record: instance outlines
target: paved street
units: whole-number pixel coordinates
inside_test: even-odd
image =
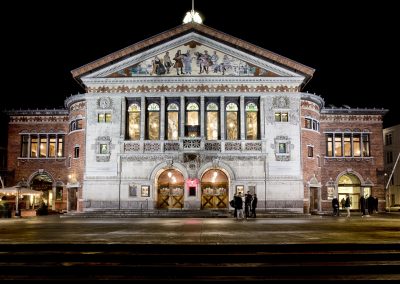
[[[382,213],[363,218],[355,213],[351,218],[326,216],[313,216],[306,218],[267,218],[251,219],[247,221],[239,221],[229,218],[159,218],[103,219],[61,218],[57,216],[45,216],[17,219],[0,219],[0,243],[5,244],[83,243],[102,244],[298,244],[327,243],[400,244],[400,213],[394,213],[388,214]]]

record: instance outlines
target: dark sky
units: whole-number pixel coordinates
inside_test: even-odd
[[[204,24],[262,47],[316,69],[314,77],[304,90],[317,93],[324,98],[327,106],[331,104],[338,106],[345,104],[354,107],[371,107],[393,109],[385,116],[385,126],[400,124],[400,116],[395,114],[394,97],[398,95],[398,77],[394,67],[399,65],[399,43],[395,43],[399,35],[396,9],[383,1],[372,4],[349,3],[337,1],[277,1],[251,0],[241,1],[219,0],[196,0],[195,9],[203,15]],[[83,91],[73,79],[70,71],[108,54],[181,24],[184,14],[191,9],[191,0],[139,1],[108,1],[107,5],[99,1],[53,1],[51,5],[32,0],[27,4],[14,1],[3,10],[12,20],[1,18],[2,31],[3,69],[6,81],[1,82],[8,87],[0,105],[0,109],[21,108],[62,108],[65,97]]]

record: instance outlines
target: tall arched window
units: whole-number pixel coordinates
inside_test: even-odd
[[[252,102],[250,102],[246,105],[245,109],[246,113],[246,140],[257,140],[258,138],[258,108],[256,104]]]
[[[179,132],[179,108],[177,104],[173,103],[172,103],[168,105],[167,110],[167,118],[168,122],[167,135],[167,140],[178,140]]]
[[[200,136],[199,117],[199,108],[198,104],[194,103],[189,103],[186,108],[186,136],[191,137],[198,137]]]
[[[129,106],[128,111],[128,139],[133,140],[139,140],[140,138],[140,107],[138,104],[134,103]]]
[[[226,130],[227,140],[238,140],[239,132],[238,109],[239,111],[238,106],[234,103],[228,103],[226,107]]]
[[[218,140],[219,127],[219,113],[218,111],[219,109],[216,103],[209,103],[206,109],[207,111],[207,118],[206,116],[207,122],[207,131],[206,136],[207,134],[207,140]]]
[[[147,118],[148,123],[147,125],[148,135],[147,135],[149,140],[159,140],[160,126],[160,109],[159,105],[155,103],[152,103],[148,105],[147,112]]]

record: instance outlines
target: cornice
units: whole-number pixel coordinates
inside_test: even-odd
[[[21,110],[6,110],[5,113],[9,116],[64,116],[68,115],[68,110],[64,109],[38,109],[34,110],[28,109]]]
[[[85,95],[86,94],[78,94],[76,95],[72,95],[66,99],[65,98],[64,104],[67,109],[69,109],[72,104],[79,102],[84,101],[86,100]]]
[[[324,107],[325,102],[323,98],[320,96],[314,94],[306,93],[301,93],[301,100],[308,101],[312,102],[318,105],[320,109]]]
[[[339,107],[341,108],[322,108],[321,110],[321,114],[344,115],[385,115],[388,111],[388,109],[380,109],[372,108],[374,109],[363,108],[365,109],[357,108],[345,108]]]

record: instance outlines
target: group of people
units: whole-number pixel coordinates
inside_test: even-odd
[[[368,210],[368,215],[372,215],[374,211],[378,213],[378,198],[371,195],[369,197],[365,196],[364,198],[363,194],[360,198],[359,203],[359,207],[363,217],[364,216],[366,215],[366,210]],[[341,200],[340,203],[342,207],[342,209],[346,209],[347,213],[346,217],[350,217],[350,209],[352,204],[350,198],[349,194],[346,194],[346,199],[344,196]],[[332,199],[333,216],[339,216],[339,202],[336,196]]]
[[[235,208],[234,209],[234,217],[239,220],[240,219],[247,219],[251,217],[256,218],[256,211],[258,200],[257,196],[256,194],[252,195],[249,190],[245,195],[243,201],[242,194],[242,193],[235,194],[234,199],[230,201],[230,205]],[[244,212],[243,209],[243,204],[244,206]]]

